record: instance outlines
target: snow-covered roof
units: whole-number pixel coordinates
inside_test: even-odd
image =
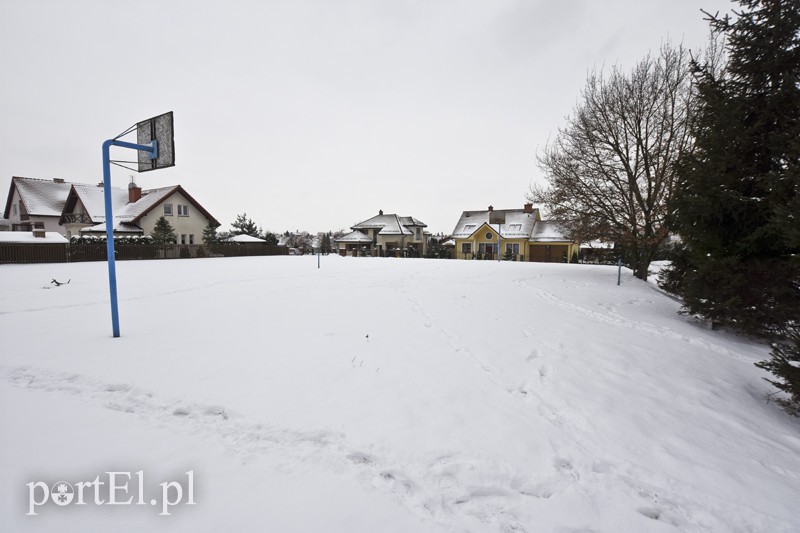
[[[115,222],[113,229],[114,234],[122,233],[143,234],[143,228],[127,222]],[[106,235],[106,227],[105,222],[96,225],[83,228],[80,229],[80,234],[99,234]]]
[[[368,236],[357,230],[355,230],[350,233],[339,238],[335,239],[335,242],[354,243],[372,243],[372,239]]]
[[[93,222],[100,223],[105,222],[105,210],[104,187],[93,185],[76,183],[72,185],[72,191],[70,191],[70,198],[64,199],[67,206],[70,204],[71,196],[74,195],[81,201],[87,214]],[[120,211],[128,201],[128,191],[125,189],[111,187],[112,203],[112,211],[117,219],[120,215]]]
[[[530,236],[539,215],[538,210],[534,209],[527,214],[523,208],[514,210],[504,210],[464,211],[461,216],[452,234],[453,238],[465,238],[470,236],[484,224],[489,225],[495,232],[500,231],[502,238],[526,238]],[[498,218],[506,220],[501,224],[490,224],[490,214],[493,220]]]
[[[401,224],[408,227],[427,227],[427,225],[417,219],[413,217],[399,217]]]
[[[571,239],[565,236],[565,231],[559,224],[554,221],[543,221],[541,220],[536,222],[532,233],[528,242],[571,242]]]
[[[111,187],[112,209],[115,221],[135,224],[145,215],[174,193],[180,193],[212,222],[219,223],[179,185],[174,185],[165,187],[146,190],[141,191],[141,198],[135,202],[129,202],[129,189],[116,187]],[[105,223],[105,206],[104,189],[103,185],[71,184],[69,193],[62,206],[63,215],[73,212],[76,200],[80,200],[84,207],[87,214],[94,223]]]
[[[598,240],[595,240],[580,244],[580,248],[591,249],[613,249],[616,243],[610,242],[606,242]]]
[[[11,210],[12,199],[16,190],[27,214],[35,216],[50,216],[59,217],[72,211],[75,201],[80,200],[92,222],[99,224],[105,222],[105,211],[104,188],[100,186],[80,183],[70,183],[58,178],[51,180],[13,176],[3,216],[7,218]],[[128,189],[124,188],[112,187],[112,208],[115,219],[121,222],[135,223],[146,214],[174,192],[179,192],[211,221],[219,224],[212,216],[179,185],[170,186],[142,191],[142,196],[137,202],[129,203]]]
[[[5,218],[9,216],[14,189],[16,189],[28,215],[38,216],[60,216],[66,199],[72,185],[59,179],[53,180],[19,177],[12,177],[11,185],[4,214]]]
[[[28,231],[5,231],[0,233],[0,242],[5,243],[48,243],[65,244],[69,241],[63,235],[57,232],[45,232],[45,237],[38,237],[34,236],[34,232]]]
[[[412,217],[401,217],[395,214],[385,214],[381,213],[350,228],[354,230],[378,229],[380,235],[413,235],[413,231],[409,230],[408,227],[428,227],[424,223]]]
[[[442,243],[440,243],[444,246],[455,246],[456,244],[455,240],[451,239],[448,239],[448,240]]]
[[[266,241],[262,239],[249,235],[245,234],[241,234],[225,239],[224,242],[250,243],[265,243]]]

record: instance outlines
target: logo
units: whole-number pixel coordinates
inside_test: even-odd
[[[51,493],[51,498],[53,502],[60,506],[64,506],[70,504],[74,497],[74,490],[71,484],[63,481],[59,481],[52,486]]]
[[[51,485],[42,481],[28,482],[28,509],[27,516],[37,516],[37,508],[51,502],[62,508],[71,504],[78,506],[93,504],[97,506],[106,505],[116,506],[125,505],[146,506],[160,510],[159,516],[170,516],[172,507],[179,505],[195,505],[194,496],[194,470],[185,472],[186,478],[179,481],[166,481],[159,484],[160,491],[147,497],[144,474],[142,470],[134,472],[111,471],[95,476],[94,480],[73,482],[59,481]]]

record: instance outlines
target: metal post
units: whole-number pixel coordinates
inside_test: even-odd
[[[103,171],[104,193],[107,245],[107,256],[112,322],[113,337],[120,337],[120,330],[118,309],[114,243],[113,230],[114,225],[113,219],[111,195],[110,170],[110,147],[114,144],[114,140],[108,140],[103,143]]]
[[[318,253],[318,270],[320,267],[320,255],[321,255],[319,251]]]
[[[498,250],[497,254],[498,258],[498,262],[501,261],[501,236],[502,224],[498,224]]]
[[[621,280],[621,272],[622,262],[621,257],[622,256],[618,257],[618,279],[617,284],[619,287]]]
[[[157,142],[153,141],[150,145],[140,145],[112,139],[104,142],[102,147],[103,157],[103,175],[107,246],[107,258],[109,278],[109,285],[111,308],[113,337],[120,337],[120,329],[118,307],[114,241],[114,224],[112,208],[111,193],[110,146],[119,146],[147,152],[153,160],[157,155]]]

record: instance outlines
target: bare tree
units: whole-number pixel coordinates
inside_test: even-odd
[[[668,43],[662,46],[657,56],[648,55],[627,74],[615,67],[607,74],[595,71],[590,74],[578,104],[566,124],[536,158],[548,183],[547,187],[532,187],[528,199],[544,205],[552,218],[560,222],[573,237],[583,241],[600,238],[622,245],[626,261],[632,266],[635,276],[646,280],[649,264],[668,235],[667,205],[676,182],[676,166],[683,156],[692,149],[693,141],[689,132],[694,103],[689,52],[681,46],[675,47]]]

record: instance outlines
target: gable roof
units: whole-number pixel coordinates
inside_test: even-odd
[[[3,217],[8,218],[11,208],[13,193],[17,191],[28,215],[61,217],[73,209],[75,200],[80,199],[93,223],[105,223],[104,187],[95,185],[22,177],[12,177],[11,183]],[[119,187],[111,187],[112,207],[115,220],[122,222],[136,224],[143,217],[174,193],[179,193],[210,221],[218,225],[218,221],[189,194],[179,185],[170,186],[142,191],[142,199],[132,203],[128,202],[128,189]]]
[[[127,189],[116,187],[111,187],[112,209],[115,221],[131,224],[137,224],[139,220],[175,193],[181,194],[210,221],[219,226],[219,222],[179,185],[175,185],[155,189],[143,190],[141,198],[137,201],[130,203]],[[85,184],[72,184],[68,195],[63,204],[62,216],[73,211],[76,201],[80,200],[93,223],[105,223],[105,210],[104,187]]]
[[[522,209],[512,209],[510,210],[500,210],[464,211],[452,233],[452,238],[468,238],[484,224],[488,225],[496,232],[500,232],[502,238],[528,238],[532,232],[536,221],[540,218],[538,209],[533,209],[529,214]],[[490,223],[490,218],[497,218],[506,219],[503,224]]]
[[[39,216],[60,216],[65,201],[72,185],[61,180],[57,181],[33,178],[18,177],[13,176],[11,182],[3,217],[9,218],[15,188],[28,215]]]
[[[378,235],[412,235],[415,233],[407,228],[409,227],[428,227],[424,223],[412,217],[401,217],[395,214],[384,214],[382,213],[351,227],[352,230],[379,229]]]

